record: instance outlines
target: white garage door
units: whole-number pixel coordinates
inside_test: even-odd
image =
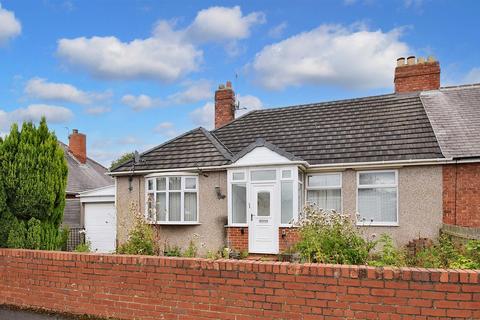
[[[114,203],[85,203],[85,224],[86,238],[91,244],[92,251],[103,252],[111,252],[115,251],[116,237],[116,216]]]

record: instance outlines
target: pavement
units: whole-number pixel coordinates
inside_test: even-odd
[[[69,318],[62,316],[51,315],[31,312],[29,311],[16,310],[2,309],[0,307],[0,320],[70,320],[74,318]]]

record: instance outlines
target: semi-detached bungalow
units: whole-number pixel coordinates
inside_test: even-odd
[[[394,77],[395,93],[377,96],[253,111],[235,119],[235,95],[230,83],[220,85],[215,94],[215,130],[196,128],[141,154],[137,158],[117,166],[109,173],[116,179],[117,242],[124,242],[132,225],[134,211],[144,214],[159,232],[162,244],[186,247],[195,234],[204,251],[217,249],[225,245],[237,250],[247,250],[251,253],[274,254],[286,249],[296,238],[295,228],[290,225],[308,201],[327,209],[333,209],[352,215],[366,234],[389,233],[399,245],[419,237],[435,238],[441,229],[461,237],[480,237],[480,84],[440,88],[440,66],[437,60],[411,57],[398,59]]]

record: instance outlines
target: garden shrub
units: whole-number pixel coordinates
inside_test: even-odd
[[[82,243],[76,246],[77,247],[73,250],[76,252],[81,252],[86,253],[91,252],[91,243],[88,241],[84,242],[86,243]]]
[[[181,257],[182,255],[182,251],[180,247],[176,246],[171,246],[167,244],[166,244],[163,252],[164,256],[173,257]]]
[[[11,225],[11,229],[10,229],[7,241],[7,247],[12,248],[25,248],[26,244],[26,236],[27,230],[25,224],[26,223],[22,220],[14,219],[13,223]]]
[[[305,209],[298,222],[300,239],[297,244],[297,248],[301,254],[303,259],[309,262],[345,264],[352,264],[357,265],[366,263],[368,259],[370,252],[375,246],[375,242],[362,237],[354,222],[350,216],[332,211],[326,211],[314,205],[309,205]]]
[[[42,248],[42,225],[40,220],[33,218],[32,218],[27,222],[28,229],[26,234],[26,238],[25,247],[29,249],[33,249],[38,250]]]
[[[117,253],[122,254],[147,255],[155,255],[155,246],[154,233],[151,225],[148,224],[143,217],[139,212],[133,213],[134,219],[134,227],[130,230],[127,241],[118,247]]]
[[[191,239],[187,248],[183,254],[184,257],[188,257],[192,258],[197,256],[198,250],[198,249],[193,239]]]
[[[399,249],[395,246],[393,241],[391,237],[386,234],[382,234],[377,242],[381,247],[380,251],[372,255],[371,259],[369,260],[368,264],[374,266],[396,266],[398,267],[406,265],[406,255],[404,250]]]

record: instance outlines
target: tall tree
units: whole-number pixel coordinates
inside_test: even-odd
[[[17,125],[13,125],[9,134],[0,145],[0,170],[3,178],[3,183],[6,200],[6,210],[23,223],[14,225],[32,226],[32,231],[26,233],[35,231],[34,239],[42,238],[42,249],[55,249],[56,242],[59,237],[59,227],[62,221],[65,202],[65,193],[68,169],[63,150],[59,145],[55,134],[49,131],[45,118],[43,118],[37,128],[32,122],[24,123],[20,132]],[[35,224],[27,223],[32,218],[39,220]],[[37,235],[41,228],[41,235]],[[18,230],[15,234],[22,234]]]

